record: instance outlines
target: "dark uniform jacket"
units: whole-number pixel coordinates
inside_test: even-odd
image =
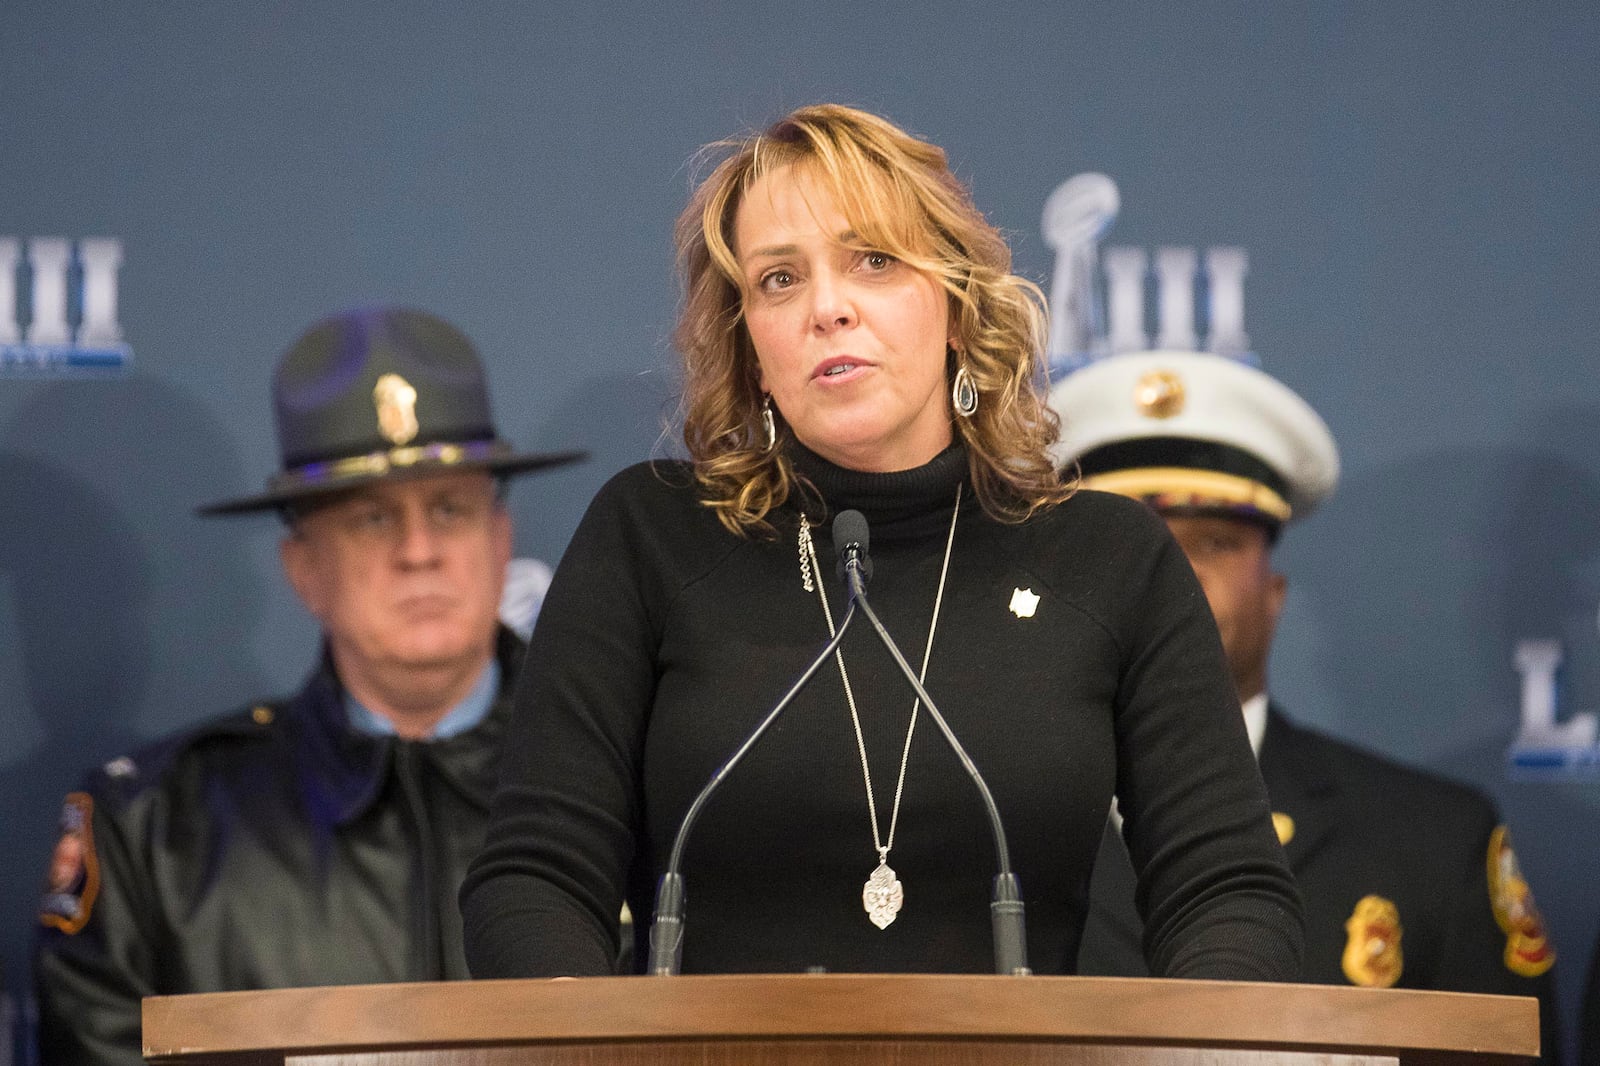
[[[1394,762],[1294,724],[1275,707],[1270,708],[1259,763],[1288,860],[1305,903],[1305,979],[1309,982],[1539,996],[1545,1061],[1553,1061],[1558,1037],[1554,1023],[1553,952],[1491,802],[1475,790]],[[1135,878],[1125,849],[1115,832],[1108,832],[1091,882],[1091,903],[1079,957],[1080,974],[1139,976],[1147,974],[1140,945],[1141,927],[1134,903]]]
[[[107,765],[67,800],[62,838],[47,878],[35,962],[43,1066],[140,1063],[141,996],[296,986],[466,979],[456,891],[485,831],[498,750],[524,645],[502,630],[497,651],[503,679],[492,710],[479,726],[445,740],[415,741],[361,734],[349,727],[341,687],[327,658],[299,693],[287,702],[259,705]]]

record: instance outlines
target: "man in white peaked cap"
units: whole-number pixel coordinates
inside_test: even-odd
[[[1216,617],[1282,844],[1303,896],[1306,927],[1305,980],[1322,983],[1539,996],[1547,1062],[1556,1045],[1551,968],[1556,955],[1491,801],[1476,791],[1295,724],[1269,696],[1267,670],[1273,636],[1288,591],[1287,577],[1273,569],[1271,551],[1285,525],[1303,519],[1332,494],[1339,476],[1338,452],[1328,428],[1312,408],[1278,380],[1237,360],[1196,352],[1147,352],[1106,358],[1066,377],[1050,397],[1063,425],[1056,457],[1085,487],[1142,499],[1161,514],[1191,562]],[[1083,974],[1143,975],[1142,927],[1134,905],[1136,877],[1115,830],[1109,832],[1094,874],[1090,909],[1079,960]]]

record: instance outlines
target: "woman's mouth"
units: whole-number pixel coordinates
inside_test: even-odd
[[[870,364],[852,357],[836,357],[819,364],[813,374],[813,378],[830,381],[835,381],[849,377],[855,372],[865,369]]]

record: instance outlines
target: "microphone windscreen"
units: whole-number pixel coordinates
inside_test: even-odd
[[[867,520],[860,511],[852,509],[839,513],[834,519],[832,525],[833,545],[839,565],[839,573],[843,576],[845,560],[850,549],[855,548],[859,553],[863,575],[870,577],[871,567],[869,551],[869,532]]]

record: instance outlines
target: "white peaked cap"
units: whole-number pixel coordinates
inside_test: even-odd
[[[1154,351],[1106,357],[1068,375],[1052,388],[1048,401],[1061,420],[1061,434],[1053,452],[1058,465],[1080,464],[1084,486],[1145,499],[1158,508],[1212,509],[1250,514],[1272,524],[1305,517],[1333,493],[1340,473],[1336,444],[1322,418],[1292,390],[1263,371],[1238,361],[1209,353]]]

